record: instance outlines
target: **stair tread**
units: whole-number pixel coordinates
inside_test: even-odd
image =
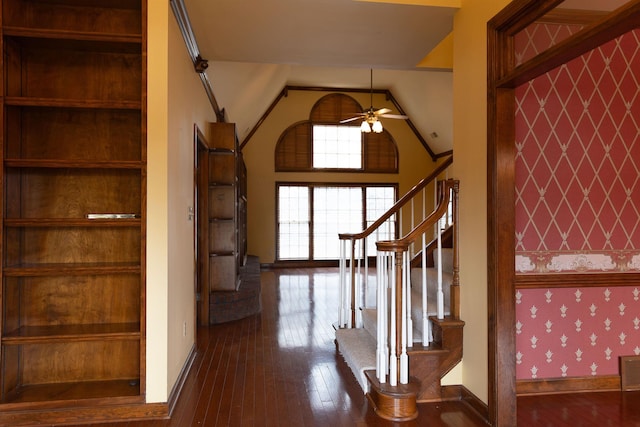
[[[441,347],[440,345],[432,343],[430,346],[415,345],[412,347],[407,348],[407,352],[409,355],[426,354],[441,354],[450,351]]]
[[[430,316],[429,319],[433,322],[446,327],[462,327],[466,324],[463,320],[459,319],[455,319],[449,316],[445,316],[444,319],[439,319],[435,316]]]
[[[369,391],[369,384],[366,377],[365,372],[376,368],[376,341],[364,328],[354,328],[346,329],[336,329],[336,341],[338,345],[338,349],[347,364],[356,377],[361,387],[365,393]]]

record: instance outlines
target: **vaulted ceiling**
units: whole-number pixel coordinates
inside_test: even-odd
[[[183,0],[202,57],[209,61],[207,73],[220,107],[225,109],[229,120],[236,123],[241,141],[246,136],[285,85],[367,89],[369,85],[369,69],[374,69],[374,88],[389,89],[435,153],[452,150],[452,112],[451,39],[446,37],[452,32],[454,15],[468,1],[485,0]],[[566,0],[561,7],[577,9],[612,10],[628,0]],[[438,138],[429,137],[435,132]]]

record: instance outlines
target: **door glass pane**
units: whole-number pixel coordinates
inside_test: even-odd
[[[338,259],[340,254],[338,233],[353,233],[362,231],[362,189],[358,187],[315,187],[314,192],[314,223],[313,227],[314,239],[313,251],[315,260]]]
[[[369,226],[379,218],[395,204],[395,191],[394,187],[368,187],[366,190],[366,225]],[[367,256],[375,256],[376,252],[375,242],[379,240],[389,240],[395,237],[395,215],[393,215],[375,232],[367,239]]]
[[[279,245],[278,249],[279,253],[278,258],[282,260],[291,259],[309,259],[309,223],[310,219],[309,208],[309,188],[304,186],[278,186],[278,233]]]

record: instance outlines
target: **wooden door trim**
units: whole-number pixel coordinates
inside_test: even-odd
[[[487,137],[488,227],[487,241],[488,257],[489,391],[488,395],[489,419],[492,425],[499,427],[517,425],[516,409],[515,326],[515,305],[514,296],[516,287],[514,234],[515,230],[515,132],[514,123],[515,105],[514,92],[516,86],[576,57],[572,52],[583,52],[615,38],[637,25],[640,8],[640,0],[632,1],[552,48],[518,67],[515,66],[513,36],[560,4],[562,0],[514,0],[488,23],[488,76],[488,132]]]
[[[209,304],[210,300],[209,283],[209,264],[208,260],[209,236],[208,206],[209,202],[209,193],[208,189],[209,177],[209,167],[208,156],[210,145],[202,131],[194,124],[194,190],[195,204],[194,215],[194,230],[196,273],[196,324],[203,326],[209,326]]]

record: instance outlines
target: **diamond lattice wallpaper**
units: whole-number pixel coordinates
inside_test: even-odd
[[[518,88],[516,122],[516,180],[516,268],[519,273],[586,271],[617,271],[640,270],[640,101],[640,32],[632,32],[593,51]],[[531,42],[523,44],[530,50]]]

